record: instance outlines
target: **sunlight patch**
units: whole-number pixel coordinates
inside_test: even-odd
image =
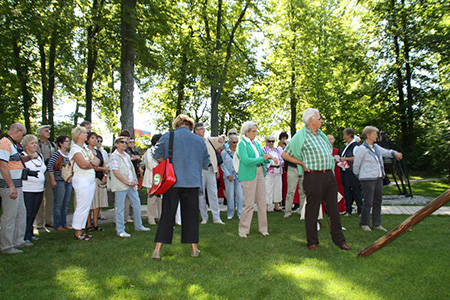
[[[197,284],[193,284],[189,286],[187,290],[189,296],[193,299],[210,299],[209,295],[202,289],[202,287]]]
[[[59,270],[56,274],[55,279],[59,284],[65,291],[64,293],[67,295],[71,294],[73,298],[86,297],[93,294],[97,287],[96,284],[91,281],[88,273],[85,268],[80,267],[76,266],[70,266],[65,269]],[[68,297],[71,298],[71,296]]]
[[[360,286],[356,287],[349,273],[347,278],[337,272],[333,272],[331,267],[325,262],[314,259],[307,259],[299,264],[285,264],[274,266],[274,269],[283,277],[290,280],[302,290],[308,293],[320,295],[324,295],[328,298],[333,298],[340,299],[343,294],[345,294],[347,299],[375,299],[382,298],[381,296],[376,294],[373,290],[364,290],[364,287]]]

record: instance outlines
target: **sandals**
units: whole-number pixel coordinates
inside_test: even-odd
[[[90,227],[86,229],[87,232],[100,231],[104,231],[104,229],[102,227],[98,226],[92,226],[94,227]]]
[[[91,237],[92,239],[92,235],[88,236],[90,235],[85,234],[81,234],[79,237],[75,236],[73,237],[77,240],[89,241],[90,239]]]
[[[104,231],[104,229],[102,227],[98,226],[94,227],[93,226],[93,230],[100,231]]]

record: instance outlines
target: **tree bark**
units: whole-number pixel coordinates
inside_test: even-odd
[[[92,22],[93,24],[88,27],[87,32],[87,46],[88,50],[87,59],[87,77],[85,89],[86,95],[86,108],[85,119],[91,121],[92,121],[92,114],[93,92],[94,74],[97,62],[98,53],[97,38],[98,34],[102,28],[99,24],[99,20],[100,11],[105,1],[102,0],[99,4],[98,0],[94,0],[92,7]]]
[[[21,86],[22,94],[22,104],[24,121],[27,132],[31,132],[30,112],[30,108],[32,104],[32,97],[29,91],[28,84],[28,76],[27,78],[28,69],[25,61],[22,65],[20,54],[20,47],[18,43],[18,39],[14,39],[13,43],[14,63],[17,75]]]
[[[133,93],[134,91],[134,64],[135,56],[136,34],[136,0],[122,0],[121,7],[121,40],[122,44],[121,49],[121,86],[120,95],[121,117],[121,121],[122,129],[127,129],[134,135]]]
[[[410,217],[389,232],[385,235],[361,251],[355,256],[359,257],[362,256],[366,257],[371,255],[410,229],[415,225],[424,219],[438,209],[450,201],[450,189],[444,193]]]
[[[45,43],[44,43],[41,38],[38,43],[40,56],[41,72],[41,77],[42,99],[42,107],[41,111],[42,117],[42,124],[47,124],[48,122],[47,115],[48,111],[47,107],[47,103],[46,98],[47,100],[48,86],[46,64]]]
[[[402,0],[402,15],[403,44],[404,42],[403,51],[405,64],[405,68],[406,74],[405,73],[406,85],[406,94],[407,100],[405,104],[406,108],[405,115],[406,113],[406,131],[404,134],[404,146],[410,150],[414,150],[415,146],[414,121],[413,103],[412,86],[411,82],[412,78],[412,73],[410,61],[410,46],[408,33],[407,20],[407,12],[405,8],[405,2],[406,1]]]
[[[48,80],[48,89],[46,97],[47,98],[43,101],[47,103],[48,117],[47,124],[51,125],[54,129],[54,102],[53,100],[55,84],[55,68],[56,50],[57,38],[58,34],[57,29],[54,29],[51,36],[50,43],[49,63]],[[54,131],[52,129],[50,138],[53,140],[54,138]]]

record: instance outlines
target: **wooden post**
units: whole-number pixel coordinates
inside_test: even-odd
[[[390,231],[373,243],[364,249],[359,252],[356,256],[358,257],[362,256],[366,257],[371,255],[398,237],[431,214],[442,206],[449,202],[450,202],[450,189],[444,193],[414,214],[407,219],[399,225]]]

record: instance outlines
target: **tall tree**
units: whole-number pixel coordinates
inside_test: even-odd
[[[126,129],[134,134],[134,115],[133,110],[134,106],[133,101],[134,84],[135,82],[134,78],[136,37],[136,24],[137,20],[136,13],[136,0],[122,0],[121,3],[121,60],[120,64],[121,82],[120,96],[121,118],[122,129]]]

